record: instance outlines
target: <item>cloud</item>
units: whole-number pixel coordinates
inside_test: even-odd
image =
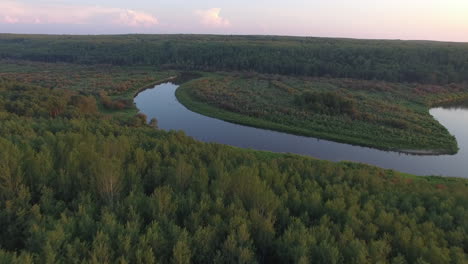
[[[159,24],[159,21],[155,17],[150,14],[142,12],[138,12],[133,10],[121,10],[117,13],[119,13],[119,18],[115,21],[118,23],[125,25],[137,27],[139,26],[143,26],[148,27],[153,26]]]
[[[150,27],[159,24],[157,18],[148,13],[128,9],[118,8],[112,8],[96,6],[68,6],[63,5],[43,6],[22,3],[14,1],[6,1],[2,0],[0,3],[0,24],[68,24],[77,25],[96,24],[101,25],[106,24],[133,27]]]
[[[200,23],[205,26],[212,27],[229,27],[231,24],[229,20],[224,18],[220,16],[221,8],[210,8],[212,9],[203,10],[199,10],[195,11],[195,13],[200,19]]]

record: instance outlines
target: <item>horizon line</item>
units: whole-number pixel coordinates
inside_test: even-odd
[[[227,36],[236,37],[234,36],[243,37],[271,37],[304,38],[327,39],[357,40],[378,41],[391,41],[414,42],[430,42],[447,43],[464,44],[468,44],[468,41],[441,40],[431,39],[410,39],[388,38],[369,38],[347,37],[320,36],[304,35],[292,35],[270,34],[233,34],[211,33],[203,33],[205,34],[197,33],[135,33],[99,34],[87,33],[89,34],[59,33],[18,33],[0,32],[0,35],[20,35],[43,36],[120,36],[143,35],[158,35],[162,36],[167,35],[167,36],[176,35],[206,36]]]

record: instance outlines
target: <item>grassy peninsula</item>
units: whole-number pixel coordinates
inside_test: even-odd
[[[395,83],[350,79],[297,77],[277,75],[235,74],[223,73],[217,74],[213,73],[183,85],[177,90],[176,95],[180,102],[192,110],[206,115],[241,124],[330,140],[382,149],[413,153],[438,154],[452,154],[458,151],[456,139],[428,113],[430,108],[445,101],[453,101],[468,97],[468,85],[462,84],[445,86],[408,83]]]

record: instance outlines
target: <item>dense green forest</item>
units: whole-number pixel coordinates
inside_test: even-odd
[[[197,142],[180,132],[163,132],[146,125],[144,116],[131,114],[126,110],[106,109],[99,91],[93,87],[97,76],[107,76],[109,85],[102,85],[112,99],[125,98],[130,91],[136,92],[145,81],[155,82],[171,76],[172,72],[151,73],[149,78],[136,68],[122,76],[122,69],[109,66],[105,69],[65,64],[3,63],[0,81],[0,200],[0,263],[273,263],[466,263],[468,248],[468,181],[461,179],[410,176],[361,164],[327,162],[304,157],[239,149],[222,145]],[[63,77],[54,81],[55,76],[70,76],[77,73],[80,78],[64,78],[71,82],[60,86]],[[138,80],[127,90],[119,89],[128,79]]]
[[[274,75],[218,73],[210,74],[185,84],[176,91],[177,99],[191,110],[210,116],[233,122],[292,133],[389,150],[396,150],[404,152],[423,152],[428,154],[447,153],[453,154],[458,151],[456,139],[437,121],[429,113],[429,107],[447,102],[459,101],[468,98],[468,84],[438,85],[390,83],[382,81],[373,81],[350,79],[299,77]]]
[[[21,59],[50,62],[69,62],[87,64],[142,65],[188,70],[221,71],[253,71],[262,73],[311,76],[385,80],[395,82],[414,82],[443,84],[468,81],[468,44],[421,41],[381,40],[366,40],[344,39],[258,36],[169,35],[132,35],[110,36],[61,36],[0,34],[0,58]]]
[[[97,58],[76,55],[78,64],[64,63],[65,57],[53,63],[10,60],[27,53],[20,42],[11,45],[3,43],[20,37],[3,35],[0,46],[3,56],[11,59],[0,61],[0,227],[0,263],[396,263],[468,263],[468,181],[464,179],[433,177],[420,177],[349,162],[334,163],[301,156],[248,150],[216,144],[200,143],[180,132],[157,130],[157,121],[149,122],[131,103],[132,96],[141,89],[171,78],[179,73],[161,66],[102,65]],[[95,38],[96,45],[114,47],[106,39],[127,39],[135,36],[108,37],[25,36],[24,45],[36,45],[30,52],[36,56],[28,59],[43,60],[80,50],[81,44],[71,42],[82,39],[86,43]],[[327,115],[351,115],[360,107],[337,93],[319,95],[321,110],[332,102],[344,107],[339,112],[327,111]],[[306,93],[298,93],[297,106],[309,110],[317,100]],[[439,102],[441,98],[457,99],[459,94],[449,89],[443,96],[425,96],[426,104]],[[347,80],[326,78],[337,85]],[[433,85],[419,90],[432,94]],[[61,39],[72,39],[66,44]],[[122,52],[130,48],[124,45]]]

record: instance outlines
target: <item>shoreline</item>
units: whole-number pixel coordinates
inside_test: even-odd
[[[433,156],[450,155],[454,155],[457,153],[453,154],[452,152],[440,150],[441,151],[435,150],[430,150],[432,149],[427,150],[421,149],[423,150],[411,149],[398,149],[393,151],[398,152],[404,154],[408,154],[416,156]]]
[[[322,135],[319,133],[312,133],[305,131],[301,131],[297,128],[286,127],[281,124],[277,124],[267,120],[259,120],[255,118],[247,116],[238,117],[240,114],[227,111],[227,110],[216,108],[210,105],[194,100],[186,90],[189,88],[180,86],[176,90],[175,95],[179,103],[191,111],[210,117],[236,124],[279,132],[281,132],[304,137],[315,138],[318,140],[326,140],[338,143],[348,144],[355,146],[371,148],[384,151],[394,152],[407,155],[420,156],[430,156],[453,155],[459,152],[448,149],[425,149],[397,148],[378,146],[363,142],[358,142],[354,140],[349,140],[327,135]]]
[[[142,92],[148,89],[154,88],[154,86],[161,84],[177,79],[178,76],[173,76],[160,80],[147,84],[138,89],[137,90],[133,95],[132,98],[134,99]]]

